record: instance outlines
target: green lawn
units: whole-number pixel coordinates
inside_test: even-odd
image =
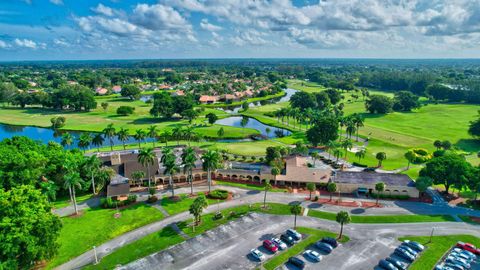
[[[419,270],[432,269],[436,264],[441,257],[452,247],[459,241],[471,243],[477,246],[480,246],[480,238],[468,235],[451,235],[447,236],[434,236],[431,243],[429,243],[430,236],[413,236],[403,237],[398,240],[402,241],[406,239],[416,241],[426,246],[425,252],[424,250],[421,255],[409,268],[411,270]]]
[[[263,267],[268,270],[272,270],[275,269],[286,262],[290,257],[295,256],[300,253],[304,251],[307,247],[324,237],[332,237],[336,238],[337,234],[335,233],[313,229],[309,228],[299,227],[297,229],[300,233],[308,235],[307,237],[297,244],[291,247],[284,251],[280,251],[279,253],[269,260],[263,264]],[[344,243],[350,240],[347,236],[343,236],[340,242]]]
[[[351,215],[352,223],[405,223],[428,222],[452,222],[456,220],[450,215],[389,215],[379,216],[357,215]],[[325,212],[316,210],[309,210],[308,215],[309,216],[323,219],[332,220],[334,221],[336,217],[336,213]]]
[[[256,185],[250,184],[238,183],[223,181],[215,180],[216,183],[220,185],[237,187],[251,190],[255,190],[264,191],[264,187]],[[270,192],[287,192],[287,189],[281,188],[274,188],[270,190],[268,191]]]
[[[108,270],[113,269],[118,265],[124,265],[128,263],[147,256],[153,253],[157,252],[184,241],[185,240],[170,227],[166,227],[158,232],[153,233],[120,248],[107,256],[103,257],[98,265],[89,265],[83,268],[87,270],[96,269]]]
[[[188,211],[189,208],[191,204],[192,204],[196,197],[191,197],[190,198],[188,194],[182,194],[178,196],[182,199],[179,201],[174,201],[169,197],[165,197],[161,199],[161,206],[167,211],[169,215],[174,215],[183,212]],[[221,201],[207,198],[208,203],[209,205],[213,205],[223,201]]]
[[[70,199],[67,195],[66,197],[56,198],[58,199],[54,202],[52,202],[54,208],[59,209],[57,208],[62,208],[70,205],[71,204]],[[76,196],[76,198],[77,204],[78,204],[87,200],[93,197],[93,195],[91,194],[83,194],[85,195]]]
[[[156,209],[143,203],[137,203],[120,211],[122,216],[117,219],[114,217],[115,209],[103,209],[97,208],[84,210],[83,216],[75,217],[66,217],[62,218],[63,227],[58,240],[59,246],[58,255],[48,264],[47,269],[51,269],[81,254],[90,249],[95,245],[99,245],[109,240],[134,229],[161,219],[163,218],[162,213]]]

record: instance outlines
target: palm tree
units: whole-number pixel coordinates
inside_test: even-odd
[[[72,145],[74,140],[73,136],[68,132],[67,132],[63,134],[62,133],[61,141],[61,145],[64,147],[68,147]]]
[[[364,126],[364,119],[360,114],[356,113],[354,115],[354,121],[356,128],[356,140],[358,143],[359,139],[359,128]]]
[[[375,189],[377,193],[377,197],[376,204],[378,207],[379,203],[379,199],[380,193],[384,191],[386,187],[385,183],[382,182],[378,182],[377,184],[376,182]]]
[[[378,161],[378,167],[381,167],[382,165],[383,159],[384,161],[387,157],[385,152],[379,152],[376,154],[376,158]]]
[[[355,154],[355,156],[356,158],[357,156],[359,163],[361,159],[365,158],[366,154],[366,149],[362,149],[358,150]]]
[[[164,148],[162,152],[162,158],[161,160],[165,168],[164,173],[164,174],[169,176],[169,184],[171,188],[172,196],[172,197],[176,196],[174,194],[174,185],[172,176],[179,171],[179,167],[176,164],[176,157],[175,155],[170,148]]]
[[[172,129],[172,136],[177,142],[177,146],[179,145],[179,141],[183,136],[183,128],[181,126],[177,126]]]
[[[350,223],[351,219],[351,218],[348,212],[344,211],[341,211],[337,213],[336,218],[336,220],[339,224],[340,222],[341,228],[340,233],[338,239],[341,239],[343,234],[343,228],[344,224],[346,224]]]
[[[83,132],[78,139],[78,143],[77,143],[79,148],[82,148],[86,153],[86,150],[90,145],[92,141],[92,140],[91,136],[87,133]]]
[[[129,139],[129,135],[128,132],[129,130],[122,127],[117,133],[117,137],[122,143],[124,151],[126,148],[125,142]]]
[[[333,154],[335,158],[336,156],[336,161],[337,163],[339,159],[342,154],[342,152],[339,148],[335,148],[334,150],[333,148]]]
[[[100,146],[102,146],[104,142],[104,139],[101,133],[95,133],[92,138],[92,145],[96,146],[98,151],[96,152],[100,152]]]
[[[153,139],[153,148],[155,148],[155,141],[158,135],[158,131],[157,126],[153,125],[152,125],[148,127],[147,133],[148,137]]]
[[[412,150],[407,151],[404,155],[404,156],[407,160],[408,161],[407,170],[410,168],[410,164],[415,161],[416,157],[416,155],[414,151]]]
[[[141,148],[141,141],[145,139],[147,135],[147,133],[142,129],[137,129],[134,135],[133,136],[136,141],[137,139],[138,145],[139,143],[139,148]]]
[[[96,194],[95,183],[95,174],[97,174],[100,168],[102,163],[96,155],[91,155],[93,156],[88,157],[85,162],[85,167],[90,173],[92,185],[92,190],[94,195]]]
[[[151,185],[151,180],[150,165],[153,165],[155,161],[156,156],[154,152],[153,153],[153,148],[147,148],[145,149],[141,149],[140,153],[139,153],[137,158],[139,163],[143,164],[141,165],[147,168],[148,178],[148,187],[152,186]]]
[[[264,200],[263,207],[266,208],[266,203],[267,191],[269,191],[272,187],[271,183],[270,185],[268,178],[265,182],[264,187]]]
[[[310,154],[313,160],[313,167],[315,167],[316,161],[320,156],[318,152],[313,152]]]
[[[164,130],[160,135],[160,139],[165,142],[165,146],[168,147],[168,141],[172,136],[172,135],[168,130]]]
[[[110,144],[111,148],[111,151],[113,151],[113,139],[116,134],[116,130],[113,125],[113,123],[110,123],[103,131],[102,133],[106,136],[105,137],[109,139]]]
[[[310,201],[312,198],[312,191],[313,193],[316,189],[316,187],[315,183],[309,182],[311,183],[307,183],[306,187],[309,192],[310,192],[309,197]]]
[[[183,130],[183,134],[184,138],[187,140],[189,147],[190,145],[190,143],[194,136],[195,136],[195,132],[193,131],[193,127],[189,126]]]
[[[354,121],[351,119],[349,119],[346,124],[346,132],[348,136],[345,136],[351,139],[352,138],[352,134],[355,133],[356,129]]]
[[[195,167],[196,169],[195,161],[196,163],[197,158],[196,154],[193,148],[189,147],[183,151],[183,152],[181,156],[182,159],[183,173],[188,175],[188,181],[190,182],[191,188],[191,193],[193,196],[193,179],[192,172]]]
[[[191,213],[194,217],[193,227],[193,231],[195,231],[195,227],[200,221],[201,223],[201,215],[204,209],[208,206],[208,202],[205,197],[206,196],[200,196],[196,198],[190,206],[189,209],[190,215]]]
[[[204,171],[207,171],[207,179],[209,190],[210,193],[211,189],[211,173],[219,167],[219,165],[221,158],[218,152],[213,150],[209,150],[203,154],[201,158],[203,163],[202,165]]]
[[[329,182],[327,185],[327,190],[330,194],[330,201],[332,201],[333,192],[334,194],[337,190],[337,186],[335,182]]]
[[[274,166],[273,168],[272,166],[271,173],[272,174],[274,178],[275,184],[276,186],[276,176],[281,173],[280,169],[278,167]]]
[[[334,140],[330,140],[326,143],[325,147],[327,148],[328,155],[328,159],[332,158],[331,157],[331,150],[337,148],[338,145],[337,142],[333,141]]]
[[[77,188],[81,189],[83,181],[80,177],[80,175],[78,171],[70,171],[64,175],[64,187],[68,189],[74,205],[75,214],[78,215],[77,203],[76,202],[75,188]]]
[[[290,210],[291,214],[294,214],[294,229],[296,229],[296,225],[297,215],[299,215],[301,213],[302,209],[301,205],[298,203],[296,203],[290,206]]]

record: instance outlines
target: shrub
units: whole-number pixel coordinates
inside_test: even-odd
[[[136,202],[137,200],[137,196],[135,195],[129,195],[127,199],[122,201],[114,200],[110,197],[104,198],[101,199],[101,206],[104,208],[113,208],[120,207],[124,206],[129,205]]]
[[[412,161],[412,163],[421,164],[419,163],[424,163],[432,158],[432,154],[429,154],[427,150],[422,148],[414,148],[412,150],[415,155],[415,157]]]
[[[319,200],[319,196],[318,195],[314,197],[314,201],[318,201]]]
[[[149,189],[149,194],[151,195],[155,195],[156,191],[156,189],[152,187],[150,188]]]
[[[385,194],[381,194],[380,193],[379,198],[386,199],[392,199],[403,200],[407,200],[411,197],[408,195],[401,195],[403,194],[395,195]],[[376,195],[373,196],[376,197]]]
[[[119,115],[126,116],[132,114],[133,114],[133,113],[135,109],[134,107],[128,106],[121,106],[117,108],[117,114]]]
[[[369,166],[367,165],[356,162],[353,162],[352,165],[359,167],[366,168]]]
[[[150,203],[156,203],[154,202],[158,201],[158,197],[154,195],[152,195],[148,197],[147,202]]]
[[[66,122],[66,118],[62,116],[57,116],[59,117],[54,117],[50,119],[51,124],[53,129],[56,129],[64,127]]]
[[[218,190],[211,191],[208,195],[209,198],[213,199],[217,199],[224,200],[228,198],[228,191],[226,190],[216,189]]]
[[[259,160],[261,162],[263,162],[264,161],[264,157],[260,157]]]
[[[447,151],[443,150],[437,150],[433,152],[433,157],[439,157],[445,155],[445,152]]]

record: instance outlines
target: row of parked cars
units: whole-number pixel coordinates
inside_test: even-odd
[[[275,237],[269,240],[268,239],[263,241],[262,246],[266,249],[272,253],[276,253],[277,251],[287,249],[288,247],[293,245],[302,239],[302,235],[295,230],[289,229],[278,238]],[[265,260],[265,255],[261,251],[255,248],[250,251],[251,256],[260,261]]]
[[[445,257],[442,263],[438,264],[435,268],[435,270],[463,270],[470,269],[473,263],[476,263],[477,255],[480,255],[480,250],[473,245],[469,243],[458,242],[455,247],[450,250]]]
[[[335,248],[338,246],[338,242],[334,238],[328,237],[324,237],[319,241],[315,243],[315,247],[319,250],[326,254],[330,254],[333,250]],[[309,259],[315,262],[319,262],[323,259],[320,253],[314,250],[308,249],[303,253],[304,257]],[[290,257],[287,263],[289,263],[303,270],[305,266],[305,262],[301,259],[297,257]]]
[[[391,270],[403,270],[407,269],[409,263],[411,263],[416,259],[425,248],[424,246],[417,242],[408,240],[404,240],[400,246],[395,249],[394,254],[395,255],[404,260],[408,263],[399,260],[393,257],[389,257],[385,259],[380,260],[379,265],[382,269]]]

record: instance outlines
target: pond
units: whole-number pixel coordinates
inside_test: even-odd
[[[52,129],[48,128],[35,127],[27,126],[19,126],[0,124],[0,141],[4,139],[13,137],[14,136],[25,136],[30,138],[34,140],[38,140],[45,144],[51,141],[56,141],[54,142],[60,143],[62,134],[67,131],[56,131]],[[72,135],[74,138],[74,144],[69,148],[75,148],[78,138],[82,132],[78,131],[68,131]],[[113,140],[114,145],[120,145],[123,143],[115,137]],[[136,140],[131,136],[125,143],[136,143]],[[103,146],[110,146],[109,140],[105,139]],[[147,139],[146,141],[151,141],[151,139]]]
[[[259,101],[248,103],[249,107],[253,107],[262,106],[269,104],[273,104],[281,102],[286,102],[290,100],[290,99],[298,90],[288,88],[283,91],[287,94],[279,98],[274,98],[266,100]],[[228,113],[235,114],[239,112],[242,107],[241,105],[235,105],[237,106],[217,107],[215,108],[221,110],[222,110]]]
[[[242,116],[233,116],[225,118],[216,121],[215,124],[244,128],[249,128],[259,130],[262,136],[270,138],[275,138],[287,136],[292,133],[288,130],[279,128],[264,124],[257,120],[253,118]]]

